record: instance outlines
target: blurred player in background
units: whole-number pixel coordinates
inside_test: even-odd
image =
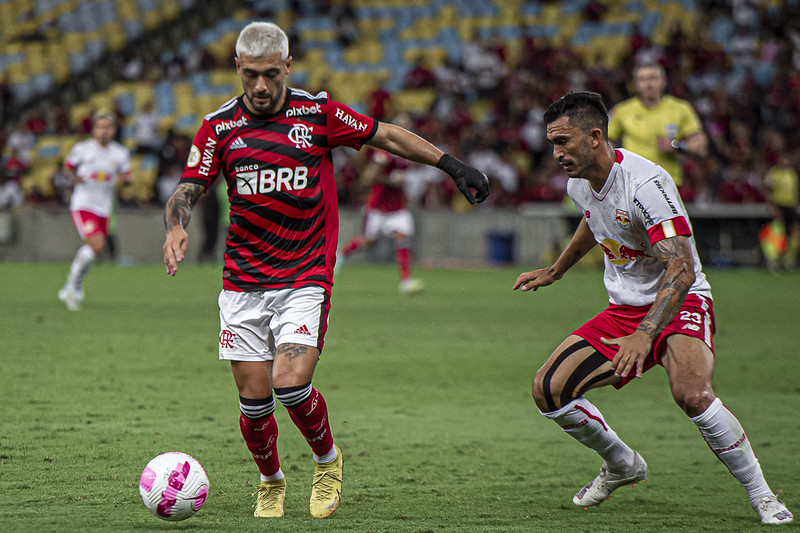
[[[73,222],[83,242],[73,259],[66,283],[57,295],[72,312],[80,310],[84,295],[82,287],[83,282],[95,259],[106,247],[109,228],[109,219],[112,215],[118,184],[130,181],[130,155],[128,149],[113,140],[116,133],[116,118],[113,113],[101,110],[94,113],[92,117],[91,138],[77,143],[72,149],[65,160],[64,169],[74,185],[70,202],[70,210]]]
[[[749,440],[738,420],[715,396],[712,385],[714,316],[710,287],[701,269],[688,216],[674,183],[666,170],[625,149],[615,150],[607,140],[607,110],[597,93],[570,93],[548,107],[544,115],[548,141],[553,144],[553,156],[569,175],[568,194],[584,215],[570,243],[551,267],[522,273],[512,288],[533,291],[558,281],[566,271],[598,243],[606,254],[604,279],[610,302],[607,308],[567,337],[538,371],[533,384],[533,398],[542,415],[556,422],[565,432],[600,455],[604,462],[599,474],[574,496],[573,503],[585,508],[603,503],[616,488],[646,479],[647,466],[640,454],[626,445],[609,426],[598,409],[582,395],[594,388],[611,385],[619,388],[658,363],[666,369],[673,398],[700,431],[707,444],[744,488],[763,524],[786,524],[794,518],[768,487]]]
[[[366,183],[371,185],[366,202],[364,220],[364,234],[353,236],[343,248],[337,260],[337,266],[341,266],[344,260],[356,251],[373,247],[381,236],[392,237],[395,248],[395,259],[399,273],[399,293],[412,295],[421,292],[424,286],[421,280],[412,277],[412,268],[413,260],[411,244],[415,229],[412,213],[407,207],[408,202],[404,188],[409,165],[414,165],[406,159],[383,151],[371,150],[368,154],[369,160],[362,174]],[[407,114],[403,113],[394,118],[393,124],[408,129],[413,125],[411,119]]]
[[[790,270],[796,267],[798,251],[800,250],[800,221],[797,210],[800,203],[800,179],[791,162],[788,151],[782,146],[779,153],[777,162],[765,174],[764,183],[773,216],[772,223],[764,227],[760,233],[761,243],[768,269],[774,271],[783,269]],[[763,236],[765,228],[776,233],[781,242],[778,246],[768,246]]]
[[[641,63],[634,68],[634,80],[637,96],[619,103],[611,109],[608,136],[614,146],[619,146],[636,153],[663,167],[673,178],[679,188],[683,182],[679,156],[704,157],[708,154],[708,140],[698,116],[689,102],[670,95],[665,95],[667,81],[663,67],[656,63]]]
[[[470,203],[483,201],[489,193],[487,176],[448,155],[410,131],[360,114],[321,92],[315,95],[284,85],[292,66],[286,34],[274,23],[254,22],[244,28],[237,39],[235,64],[245,92],[206,116],[194,140],[181,181],[165,208],[166,239],[162,250],[167,273],[174,276],[187,251],[186,228],[194,205],[220,173],[226,181],[230,202],[230,225],[226,244],[223,285],[218,301],[220,310],[219,358],[229,360],[239,395],[241,432],[262,476],[254,514],[258,517],[283,516],[286,483],[278,456],[275,399],[282,404],[313,450],[314,472],[309,510],[314,518],[326,518],[336,510],[341,498],[343,466],[342,452],[334,443],[326,402],[311,382],[326,334],[338,234],[337,198],[330,151],[339,145],[359,149],[365,144],[423,164],[434,165],[450,175]]]

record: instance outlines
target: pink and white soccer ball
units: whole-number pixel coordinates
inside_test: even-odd
[[[209,485],[208,476],[200,463],[190,455],[180,452],[166,452],[152,459],[143,470],[139,483],[139,490],[143,503],[155,516],[168,521],[178,521],[187,519],[196,513],[205,503],[208,495]]]

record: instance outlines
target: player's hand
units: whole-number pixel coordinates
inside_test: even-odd
[[[176,225],[167,233],[165,242],[163,246],[163,250],[164,262],[167,274],[174,276],[178,269],[178,264],[184,259],[188,243],[188,234],[180,225]]]
[[[487,176],[473,167],[467,165],[448,154],[444,154],[437,163],[436,167],[450,175],[454,181],[458,189],[471,204],[483,202],[489,195],[489,182]],[[476,191],[475,195],[472,194],[471,189]]]
[[[607,345],[620,347],[612,362],[612,367],[615,371],[615,375],[619,377],[624,378],[633,372],[636,378],[641,378],[644,370],[644,363],[652,348],[652,339],[645,333],[638,330],[629,335],[611,339],[607,339],[601,336],[601,341]]]
[[[535,291],[540,287],[548,286],[558,280],[561,276],[557,275],[553,267],[542,269],[540,269],[528,272],[524,272],[519,275],[512,289],[515,290],[520,289],[523,291],[527,291],[531,290]]]

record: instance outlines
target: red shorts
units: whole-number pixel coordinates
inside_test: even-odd
[[[715,331],[715,323],[712,300],[690,293],[672,320],[654,341],[651,353],[645,360],[643,371],[647,371],[657,364],[661,364],[661,357],[666,349],[666,338],[674,334],[682,334],[701,339],[713,351],[713,335]],[[584,339],[609,360],[613,360],[618,350],[618,346],[609,346],[600,341],[601,337],[612,339],[632,334],[649,311],[650,306],[611,305],[572,333]],[[620,388],[634,378],[635,374],[631,374],[613,386]]]
[[[73,222],[81,238],[85,239],[94,234],[99,233],[106,237],[108,233],[108,218],[102,217],[96,214],[86,211],[81,210],[79,211],[71,211]]]

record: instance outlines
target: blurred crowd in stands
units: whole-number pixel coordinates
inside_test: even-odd
[[[658,46],[638,30],[631,33],[629,47],[613,69],[605,65],[600,56],[589,61],[570,48],[558,47],[522,28],[524,43],[512,58],[502,38],[479,36],[463,43],[462,61],[446,60],[440,64],[428,64],[423,56],[411,65],[403,82],[403,89],[434,89],[436,97],[427,112],[412,114],[416,132],[488,174],[493,190],[487,204],[499,207],[512,207],[532,202],[562,202],[567,178],[551,158],[541,114],[551,101],[572,90],[591,90],[601,93],[609,107],[633,95],[632,66],[641,61],[657,61],[666,69],[669,94],[688,100],[699,114],[711,147],[707,158],[685,160],[682,194],[686,203],[765,203],[769,199],[764,177],[775,166],[800,167],[800,37],[800,9],[792,2],[781,2],[781,7],[768,9],[751,0],[698,0],[699,15],[694,28],[673,27],[667,46]],[[164,201],[175,187],[192,141],[184,135],[158,133],[158,117],[150,105],[127,117],[118,109],[119,121],[130,125],[136,152],[158,156],[159,174],[153,201]],[[46,133],[87,133],[88,121],[73,127],[64,108],[44,109],[33,107],[18,124],[2,124],[2,185],[19,181],[27,168],[29,154],[37,136]],[[180,79],[195,71],[233,66],[217,64],[212,55],[202,50],[188,62],[167,56],[140,57],[133,49],[122,74],[128,80]],[[411,205],[431,209],[459,206],[458,197],[443,173],[421,167],[408,182]],[[358,183],[363,154],[343,149],[336,154],[341,205],[360,206],[366,189]],[[362,110],[387,122],[394,118],[393,92],[380,84],[369,93]],[[353,11],[346,2],[329,5],[338,24],[340,44],[346,46],[358,38]],[[725,46],[710,39],[712,23],[721,18],[731,20],[737,29]],[[584,16],[589,20],[601,20],[608,2],[593,0],[587,4]],[[0,78],[1,118],[14,103],[11,91]],[[288,29],[296,61],[302,61],[303,44],[298,34]],[[28,198],[32,201],[64,201],[60,198]],[[311,92],[326,87],[303,87]]]

